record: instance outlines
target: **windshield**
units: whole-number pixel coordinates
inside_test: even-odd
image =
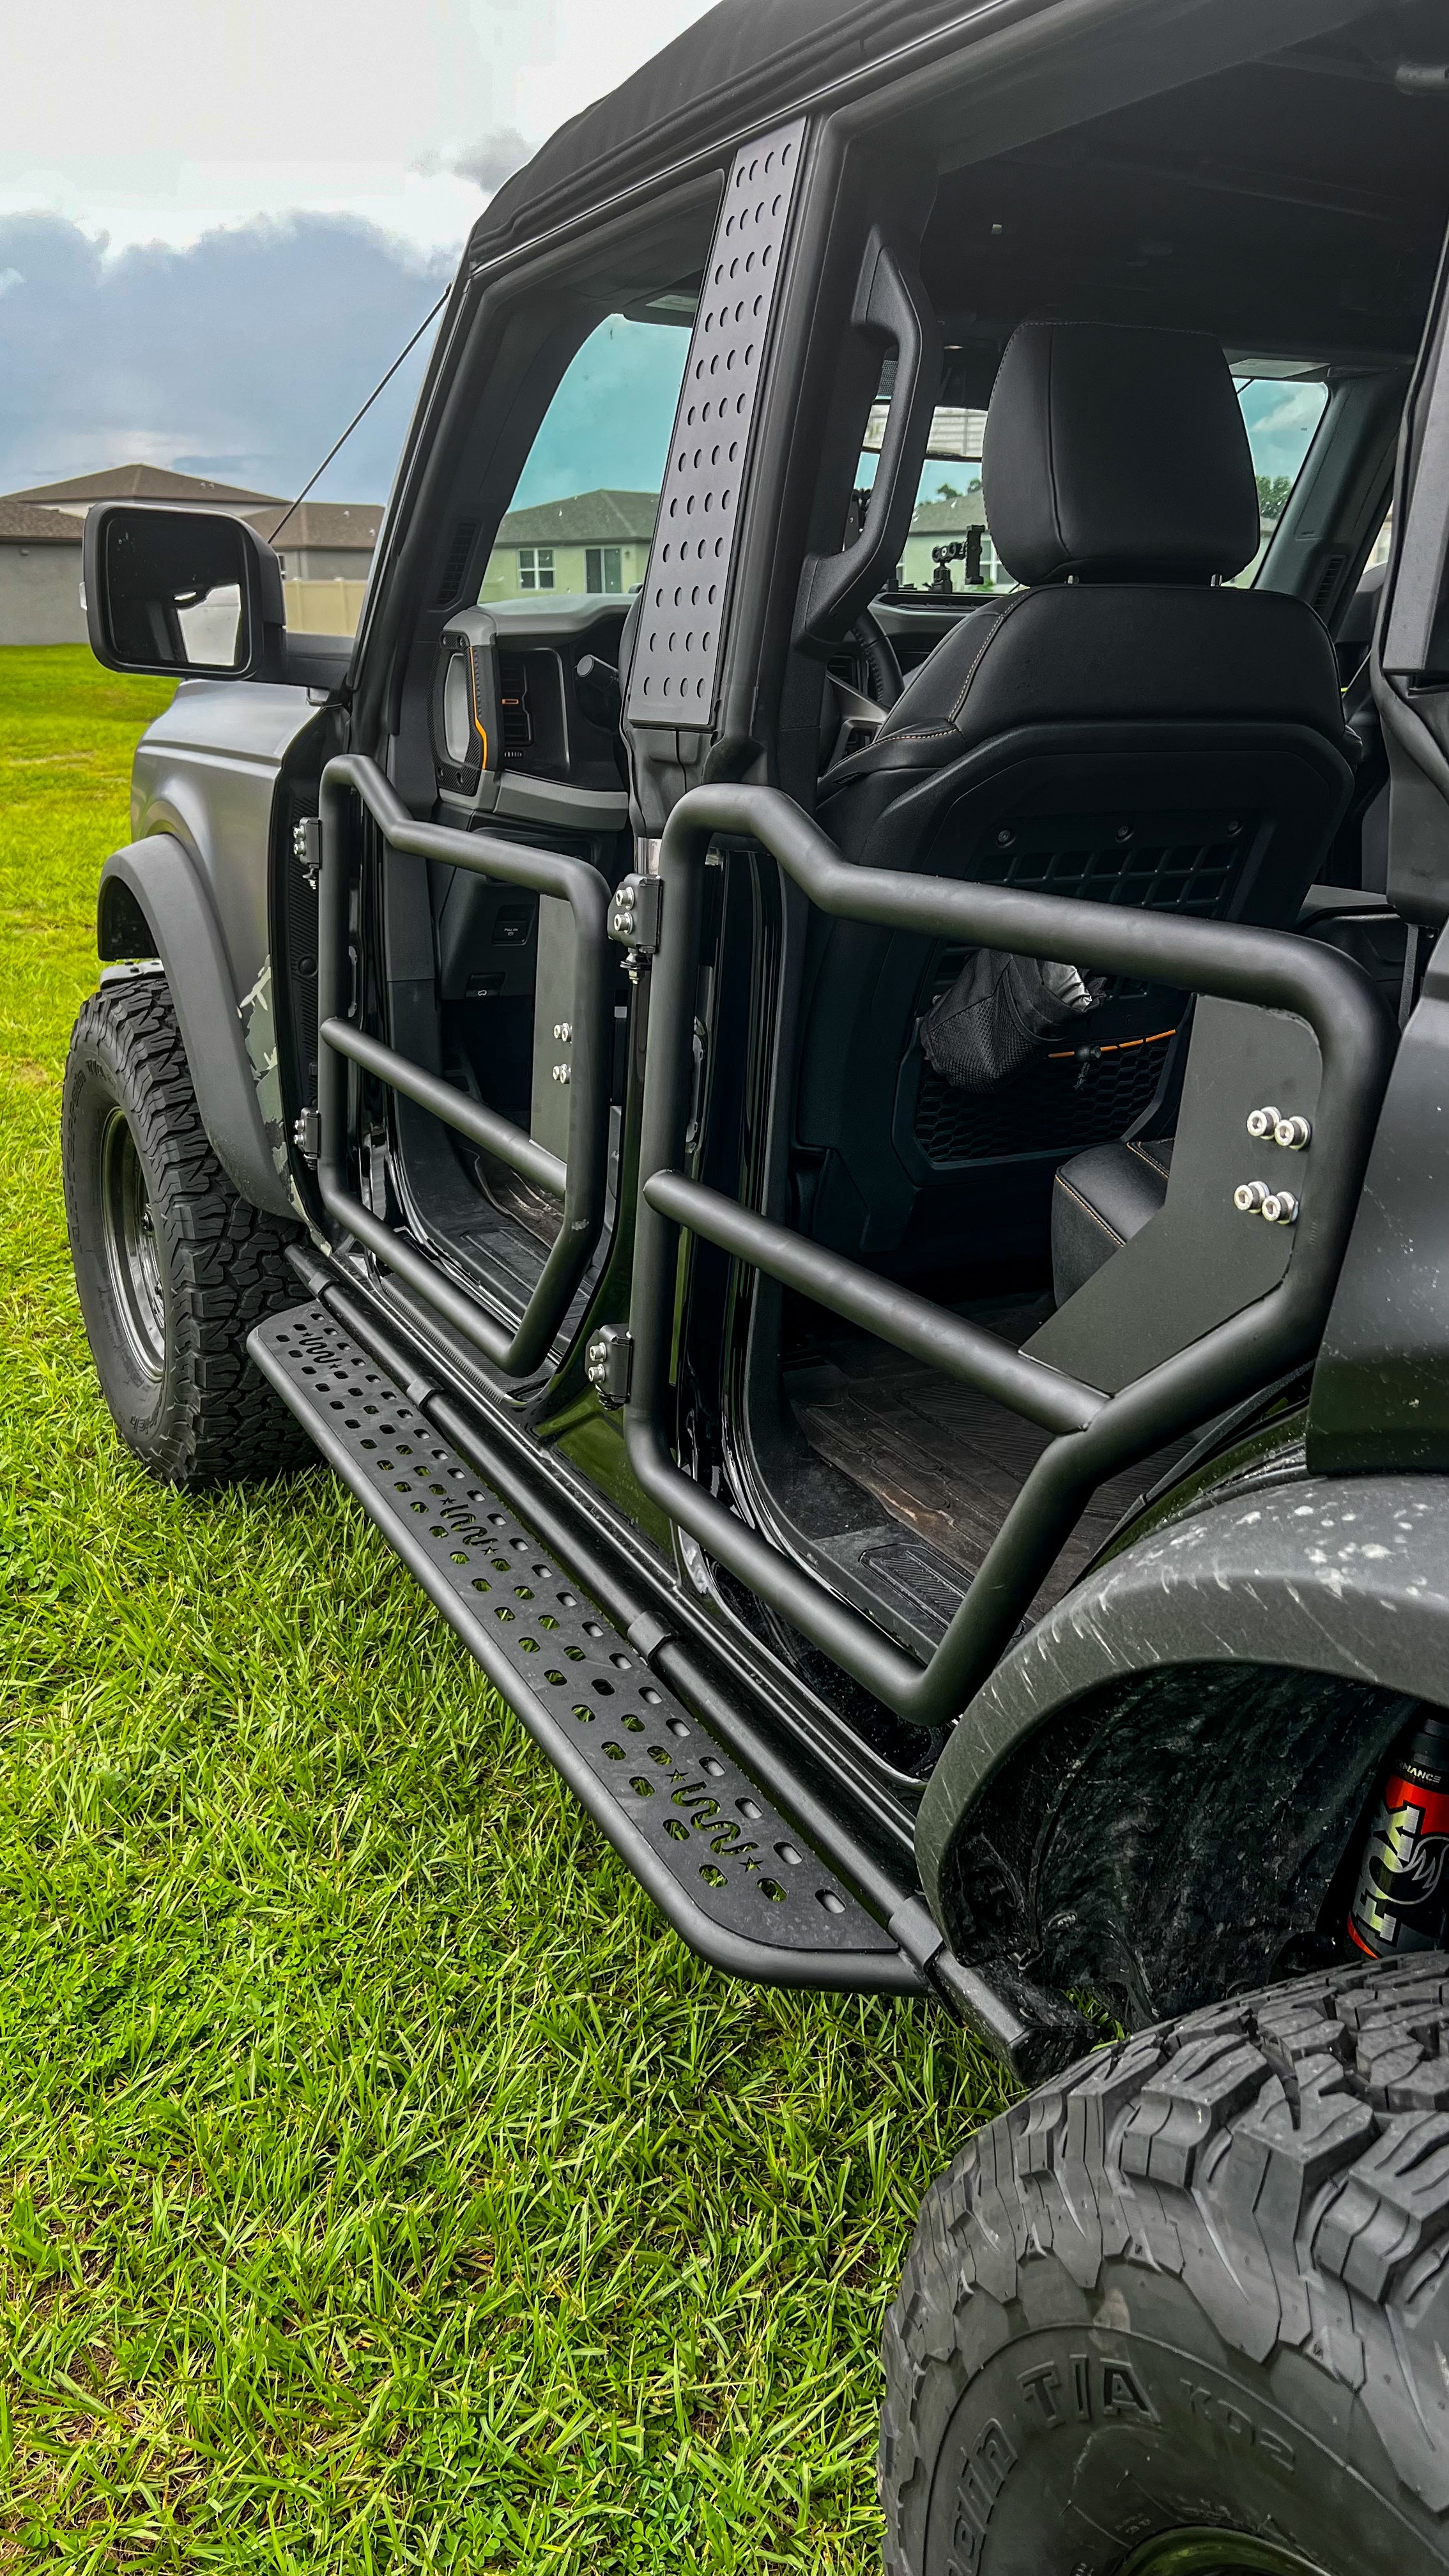
[[[984,410],[938,405],[908,535],[892,588],[907,595],[990,594],[1018,586],[995,552],[983,504],[980,461],[987,414]],[[1234,373],[1234,379],[1249,440],[1259,497],[1260,537],[1253,558],[1234,579],[1240,587],[1252,582],[1304,462],[1328,400],[1324,382]],[[885,401],[873,404],[856,484],[862,494],[873,486],[887,410]]]

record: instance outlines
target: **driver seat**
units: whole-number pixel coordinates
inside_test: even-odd
[[[1222,586],[1257,550],[1258,498],[1245,428],[1223,350],[1207,333],[1028,321],[1007,344],[992,396],[982,461],[985,509],[999,557],[1023,587],[966,615],[912,676],[873,743],[825,773],[817,812],[848,860],[1152,909],[1291,927],[1351,794],[1354,741],[1344,725],[1333,644],[1312,608],[1284,594]],[[901,1276],[1043,1266],[1054,1172],[1067,1157],[1132,1130],[1170,1131],[1183,994],[1117,977],[1094,1012],[989,1092],[956,1088],[924,1061],[918,1026],[965,962],[962,948],[815,917],[807,950],[794,1156],[798,1224],[816,1240]]]

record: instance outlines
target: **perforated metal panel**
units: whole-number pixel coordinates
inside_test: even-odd
[[[733,166],[721,208],[692,342],[661,494],[630,681],[627,712],[630,722],[705,727],[713,717],[720,634],[738,520],[738,503],[768,329],[780,273],[781,254],[800,162],[804,120],[794,121],[742,148]]]
[[[491,1487],[318,1302],[268,1320],[249,1337],[252,1356],[470,1646],[546,1746],[565,1736],[631,1829],[674,1879],[695,1914],[766,1951],[895,1957],[895,1945],[750,1776],[670,1690]]]

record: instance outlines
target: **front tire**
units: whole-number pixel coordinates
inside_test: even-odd
[[[1399,1963],[1363,1962],[1208,2008],[1098,2052],[982,2130],[928,2196],[886,2331],[880,2470],[888,2576],[1310,2576],[1426,2576],[1449,2565],[1449,1958],[1422,1953]]]
[[[204,1130],[169,989],[159,974],[103,988],[84,1003],[73,1032],[62,1094],[62,1156],[67,1222],[81,1308],[102,1391],[123,1438],[155,1478],[190,1490],[286,1472],[316,1455],[303,1430],[247,1358],[246,1335],[263,1317],[299,1302],[303,1292],[285,1257],[297,1233],[241,1199],[218,1162]]]

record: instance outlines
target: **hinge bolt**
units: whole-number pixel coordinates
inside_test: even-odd
[[[591,1336],[585,1351],[586,1377],[606,1405],[616,1407],[626,1402],[629,1397],[633,1349],[632,1338],[625,1328],[614,1325],[603,1325]]]
[[[1257,1141],[1262,1141],[1274,1136],[1280,1117],[1280,1112],[1273,1106],[1264,1106],[1253,1110],[1247,1115],[1246,1126],[1248,1134]]]
[[[320,871],[322,859],[321,824],[319,817],[308,817],[296,822],[293,833],[293,846],[294,856],[309,886],[315,888]]]
[[[1256,1214],[1261,1212],[1270,1194],[1266,1185],[1260,1181],[1254,1180],[1236,1186],[1233,1195],[1233,1203],[1236,1210],[1244,1214]]]
[[[1273,1131],[1275,1142],[1281,1147],[1294,1151],[1302,1151],[1309,1145],[1312,1131],[1310,1122],[1300,1115],[1289,1115],[1278,1118]]]
[[[571,1082],[571,1069],[567,1063],[559,1063],[552,1067],[552,1079],[555,1083],[566,1086]]]
[[[1291,1226],[1296,1222],[1299,1211],[1299,1202],[1295,1196],[1285,1191],[1279,1191],[1266,1196],[1261,1211],[1263,1218],[1271,1224]]]

